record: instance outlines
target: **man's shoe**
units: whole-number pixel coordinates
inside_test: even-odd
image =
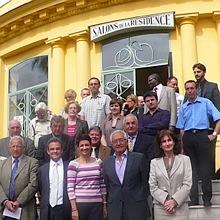
[[[205,207],[209,207],[213,204],[209,201],[204,201],[204,205]]]

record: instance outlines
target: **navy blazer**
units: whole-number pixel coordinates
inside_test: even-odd
[[[49,174],[49,162],[39,168],[38,173],[39,188],[40,196],[40,220],[48,220],[49,208],[49,195],[50,191]],[[70,202],[68,197],[67,188],[67,174],[68,162],[65,162],[63,163],[64,167],[64,172],[63,191],[63,198],[64,214],[63,219],[67,220],[71,220],[71,207]]]
[[[103,163],[103,170],[104,178],[108,193],[107,203],[108,213],[108,220],[121,220],[122,215],[124,210],[127,215],[133,220],[143,220],[150,216],[149,208],[147,202],[147,179],[146,160],[144,155],[140,153],[132,152],[128,152],[127,157],[127,162],[125,170],[123,183],[121,184],[115,170],[115,158],[113,155],[106,159]]]

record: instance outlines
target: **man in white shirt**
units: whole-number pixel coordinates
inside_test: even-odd
[[[71,219],[71,211],[70,204],[67,193],[67,171],[68,163],[63,162],[62,156],[63,149],[61,139],[54,137],[49,140],[47,145],[48,147],[47,152],[50,158],[50,161],[39,168],[39,189],[41,197],[40,206],[40,220],[58,220],[62,219],[69,220]]]
[[[111,98],[107,95],[104,94],[99,91],[100,87],[100,80],[97,78],[94,77],[90,78],[88,82],[88,86],[91,92],[91,95],[84,98],[82,102],[81,107],[82,108],[79,114],[81,119],[87,121],[89,128],[96,126],[100,127],[102,122],[104,121],[106,117],[110,112],[110,104]]]

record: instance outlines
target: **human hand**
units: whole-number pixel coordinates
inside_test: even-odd
[[[11,201],[7,200],[9,201],[6,201],[5,206],[9,211],[13,212],[17,211],[16,210],[13,203],[15,202]]]
[[[166,200],[164,204],[164,207],[165,211],[171,214],[175,212],[175,207],[177,206],[177,202],[173,199],[168,199],[170,200]]]
[[[208,136],[209,140],[212,141],[216,138],[216,135],[211,134],[209,135]]]
[[[79,214],[77,209],[75,210],[73,210],[72,213],[72,220],[79,220]]]

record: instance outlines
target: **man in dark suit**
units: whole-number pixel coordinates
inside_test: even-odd
[[[144,155],[136,152],[131,152],[127,151],[128,143],[126,132],[119,130],[113,132],[110,139],[115,153],[104,161],[103,168],[104,178],[108,193],[107,205],[108,213],[108,219],[111,220],[145,220],[150,216],[149,209],[147,202],[147,180],[146,159]]]
[[[39,161],[39,166],[41,166],[46,163],[50,160],[49,156],[47,152],[47,144],[49,140],[53,137],[55,137],[59,138],[62,142],[63,146],[63,150],[62,159],[65,161],[69,161],[75,158],[75,142],[74,138],[70,137],[62,132],[64,132],[64,119],[63,117],[59,115],[57,117],[56,115],[52,117],[51,122],[51,129],[52,133],[44,136],[39,139],[38,148],[36,152],[36,159],[40,160]]]
[[[68,198],[67,189],[67,174],[68,162],[63,162],[62,157],[62,150],[63,148],[61,140],[53,136],[48,142],[47,152],[50,158],[50,161],[39,168],[38,176],[39,178],[40,203],[40,220],[58,220],[62,219],[69,220],[71,219],[71,209],[70,202]],[[53,172],[56,171],[58,175],[57,174],[58,179],[58,183],[56,183],[56,174]],[[57,171],[55,167],[55,166],[57,165]],[[54,198],[54,192],[56,196]]]
[[[22,137],[18,136],[13,136],[10,141],[9,146],[9,151],[11,156],[5,160],[1,161],[0,162],[0,219],[11,220],[11,217],[3,217],[2,212],[4,209],[8,209],[9,211],[14,212],[19,208],[23,208],[22,209],[20,220],[37,220],[37,211],[36,207],[35,194],[38,188],[37,179],[38,160],[24,155],[24,141]]]
[[[31,157],[34,157],[35,149],[33,141],[29,138],[23,137],[21,135],[21,125],[19,121],[14,119],[9,122],[8,132],[9,130],[9,136],[4,138],[0,139],[0,156],[6,157],[6,158],[10,157],[10,154],[8,146],[9,146],[10,139],[14,136],[19,136],[23,138],[24,142],[24,154]]]
[[[197,95],[208,99],[214,104],[216,108],[220,111],[220,95],[218,87],[216,83],[210,82],[205,79],[206,69],[205,65],[204,65],[200,63],[197,63],[193,65],[193,70],[196,80]],[[213,180],[215,177],[215,156],[216,144],[217,138],[216,138],[211,142],[212,148],[212,166]],[[212,134],[214,130],[215,124],[211,119],[210,122],[209,134]]]

